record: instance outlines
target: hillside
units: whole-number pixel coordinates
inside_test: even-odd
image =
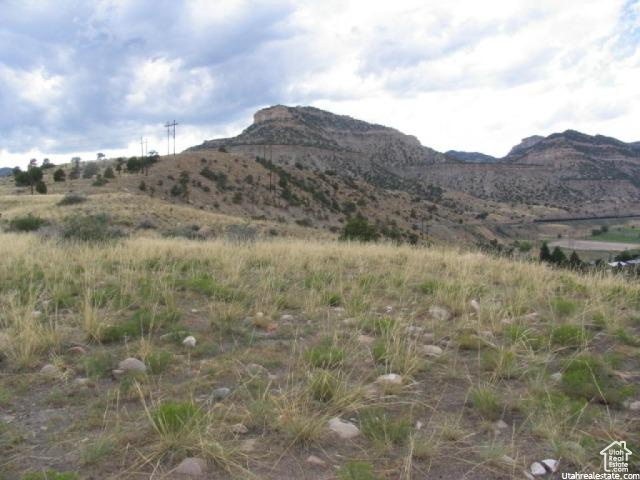
[[[68,243],[34,235],[0,233],[0,432],[1,470],[5,479],[27,478],[27,472],[49,471],[49,478],[183,478],[174,471],[187,458],[208,473],[200,478],[296,480],[374,478],[382,480],[436,478],[520,479],[535,461],[558,459],[558,472],[596,471],[602,462],[598,452],[614,438],[624,438],[634,453],[640,447],[637,430],[640,290],[637,284],[605,273],[586,276],[449,248],[422,248],[285,240],[248,244],[141,238],[100,245]],[[53,477],[53,471],[68,472],[66,477]]]

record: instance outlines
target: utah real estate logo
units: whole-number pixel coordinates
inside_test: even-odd
[[[610,473],[628,473],[629,457],[632,453],[626,446],[626,441],[615,441],[599,452],[603,456],[604,464],[604,471]]]

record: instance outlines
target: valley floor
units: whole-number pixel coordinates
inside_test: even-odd
[[[559,460],[558,473],[601,471],[600,450],[614,440],[626,440],[637,472],[639,455],[640,285],[606,273],[584,275],[454,249],[289,240],[243,243],[137,238],[99,245],[64,243],[33,235],[3,233],[0,242],[0,478],[182,479],[174,469],[186,458],[200,458],[209,478],[320,479],[524,478],[533,461]]]

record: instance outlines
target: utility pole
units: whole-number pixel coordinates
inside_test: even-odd
[[[179,125],[174,119],[172,123],[167,122],[165,125],[167,129],[168,148],[167,155],[171,154],[170,153],[170,144],[169,140],[170,136],[170,128],[173,128],[173,137],[174,145],[173,154],[175,158],[176,152],[176,126]]]
[[[142,136],[140,140],[141,146],[141,157],[144,157],[144,145],[143,138]]]

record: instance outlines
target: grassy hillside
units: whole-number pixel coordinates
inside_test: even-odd
[[[243,244],[220,241],[203,242],[139,237],[104,245],[71,244],[30,235],[0,234],[0,470],[2,478],[43,478],[30,473],[48,470],[76,473],[78,478],[178,478],[169,474],[186,457],[200,457],[212,478],[315,479],[521,478],[533,460],[559,459],[562,472],[600,469],[599,451],[611,441],[625,439],[635,453],[639,448],[637,406],[640,334],[640,285],[604,274],[586,276],[454,250],[287,240]],[[335,416],[357,428],[357,437],[342,439],[328,427]],[[146,373],[123,373],[118,363],[130,356],[144,362]],[[194,347],[182,343],[189,336],[196,338]]]

